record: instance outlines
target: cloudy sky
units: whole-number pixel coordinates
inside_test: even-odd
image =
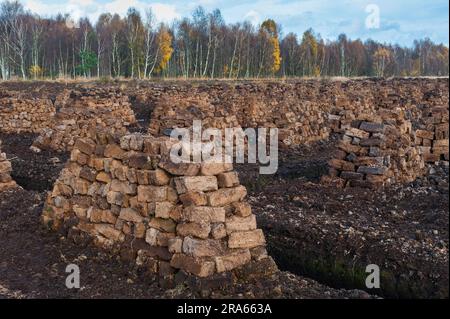
[[[49,16],[54,15],[58,12],[69,13],[76,18],[87,15],[93,22],[101,12],[109,12],[124,15],[129,7],[135,7],[144,12],[146,8],[151,7],[156,17],[160,21],[168,22],[181,17],[190,16],[195,8],[200,5],[209,11],[216,8],[220,9],[226,22],[231,23],[246,20],[250,21],[256,25],[267,18],[272,18],[282,25],[283,35],[292,32],[300,34],[311,27],[325,39],[334,39],[343,32],[353,39],[360,38],[364,40],[370,38],[383,42],[397,43],[410,46],[414,39],[428,37],[439,43],[449,44],[449,5],[448,0],[295,0],[195,0],[190,1],[174,0],[170,1],[130,0],[21,0],[27,9],[43,16]],[[375,22],[379,15],[379,25]]]

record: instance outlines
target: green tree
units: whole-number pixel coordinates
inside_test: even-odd
[[[79,56],[81,63],[76,68],[76,70],[77,74],[86,76],[91,70],[97,66],[98,60],[98,59],[95,53],[91,51],[85,51],[83,50],[79,52]]]

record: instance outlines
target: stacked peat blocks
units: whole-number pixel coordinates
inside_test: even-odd
[[[240,127],[245,128],[252,127],[279,128],[280,146],[297,145],[328,138],[328,129],[326,125],[326,118],[328,101],[322,97],[318,86],[313,82],[297,86],[275,83],[266,85],[262,84],[217,85],[184,87],[177,87],[171,88],[166,91],[147,90],[147,100],[152,100],[155,105],[149,127],[149,133],[156,135],[164,134],[167,129],[178,127],[191,127],[193,119],[202,120],[204,127],[222,129],[232,127]]]
[[[123,94],[120,90],[112,88],[80,88],[69,93],[65,92],[62,95],[61,101],[56,101],[63,104],[56,114],[51,125],[41,131],[40,135],[36,138],[33,144],[33,150],[46,149],[51,149],[61,151],[71,150],[77,138],[90,136],[100,129],[107,128],[112,131],[124,134],[127,130],[126,127],[135,122],[135,117],[127,96]]]
[[[418,147],[414,146],[414,139],[410,122],[404,119],[404,114],[400,109],[392,110],[378,110],[378,115],[362,116],[357,120],[352,121],[351,125],[345,129],[333,158],[329,161],[330,175],[325,177],[324,181],[328,182],[332,181],[342,186],[374,188],[380,187],[390,183],[412,181],[423,172],[424,166],[423,158]]]
[[[181,96],[173,96],[164,98],[158,101],[152,115],[152,120],[149,127],[149,133],[156,135],[160,135],[173,128],[187,128],[193,126],[193,120],[201,120],[204,127],[222,129],[228,128],[241,127],[235,114],[228,114],[224,108],[216,108],[209,100],[208,94],[199,94],[198,96],[188,98]]]
[[[12,168],[11,163],[7,158],[6,154],[1,152],[1,146],[2,142],[0,140],[0,192],[9,189],[16,187],[17,185],[12,179],[10,175]]]
[[[426,162],[435,162],[441,160],[449,161],[449,112],[448,107],[434,107],[425,109],[420,120],[419,128],[416,132],[416,138],[415,143],[419,145]]]
[[[203,163],[199,164],[189,163],[174,164],[168,156],[172,143],[169,138],[131,134],[120,137],[99,132],[95,139],[77,139],[69,161],[48,196],[42,217],[45,224],[55,229],[67,229],[72,239],[90,238],[100,247],[120,253],[133,259],[139,265],[143,265],[163,276],[169,276],[180,270],[199,277],[208,277],[214,274],[227,272],[247,264],[268,258],[265,248],[265,239],[261,230],[257,228],[255,216],[245,198],[247,193],[245,187],[240,185],[238,177],[231,164]]]
[[[55,108],[49,98],[41,97],[34,97],[29,94],[17,92],[4,91],[0,91],[0,131],[7,133],[14,133],[31,132],[36,133],[50,124],[55,112]]]

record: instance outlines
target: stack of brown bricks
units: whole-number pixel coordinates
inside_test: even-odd
[[[5,190],[17,187],[17,184],[12,179],[10,173],[11,175],[12,168],[11,163],[7,158],[6,154],[2,152],[1,151],[1,146],[2,142],[0,140],[0,192],[4,191]]]
[[[43,97],[34,97],[28,94],[19,92],[4,92],[0,92],[0,131],[7,133],[18,133],[27,132],[38,133],[43,128],[48,127],[55,113],[55,107],[50,99]]]
[[[418,147],[414,146],[414,140],[410,121],[405,120],[403,112],[399,109],[393,111],[381,109],[377,115],[363,116],[359,119],[352,121],[351,126],[347,128],[338,144],[333,159],[329,160],[330,174],[324,178],[324,182],[333,182],[343,186],[350,186],[376,188],[390,183],[411,181],[423,173],[424,165],[423,158]]]
[[[72,149],[76,139],[93,135],[96,131],[106,127],[113,132],[117,132],[123,134],[127,132],[127,126],[135,122],[135,117],[127,96],[123,94],[120,90],[111,88],[83,88],[76,91],[72,91],[67,98],[62,100],[63,105],[58,111],[52,122],[47,128],[43,129],[38,137],[34,140],[33,147],[35,150],[44,149],[51,149],[61,151],[67,151]]]
[[[148,132],[155,135],[160,135],[173,128],[190,128],[193,124],[193,120],[201,120],[204,127],[209,128],[225,129],[226,128],[240,127],[236,114],[228,114],[225,109],[217,109],[209,100],[207,96],[204,94],[195,97],[187,98],[180,96],[173,96],[164,98],[158,101],[152,115],[153,120],[151,121]]]
[[[191,127],[193,119],[202,120],[204,127],[223,129],[229,127],[252,127],[279,128],[280,146],[296,145],[326,139],[329,133],[326,123],[328,101],[318,99],[319,93],[317,83],[307,83],[305,87],[299,86],[298,91],[294,86],[273,84],[262,85],[248,84],[241,84],[234,87],[214,85],[187,88],[183,87],[177,87],[172,90],[149,90],[146,96],[144,92],[138,100],[151,101],[155,104],[151,117],[149,133],[156,135],[164,134],[165,130],[177,127]]]
[[[171,276],[179,270],[201,277],[207,277],[217,273],[227,272],[247,264],[267,258],[264,234],[257,228],[255,216],[245,199],[247,192],[244,186],[240,185],[238,176],[231,164],[202,162],[174,164],[168,156],[172,141],[166,137],[157,138],[147,135],[133,134],[122,136],[99,132],[94,139],[77,139],[69,161],[49,194],[42,216],[45,224],[57,229],[70,228],[69,235],[74,238],[89,236],[98,246],[130,256],[140,265],[144,265],[164,276]]]
[[[435,107],[429,108],[423,111],[423,114],[420,120],[421,126],[416,132],[416,138],[415,143],[419,145],[424,156],[424,160],[427,162],[435,162],[441,160],[449,161],[449,112],[448,107]]]

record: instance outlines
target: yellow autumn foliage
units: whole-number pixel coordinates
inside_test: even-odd
[[[38,65],[32,65],[29,70],[30,74],[35,78],[41,75],[43,71],[43,69]]]
[[[382,47],[377,49],[373,55],[373,62],[375,71],[377,76],[381,77],[384,76],[385,69],[391,58],[391,52],[387,49]]]
[[[156,69],[157,72],[160,72],[166,69],[169,61],[171,58],[173,51],[174,51],[172,47],[172,37],[165,27],[161,27],[158,37],[160,49],[160,60],[158,65]]]
[[[273,74],[279,71],[281,67],[281,51],[278,37],[278,33],[276,24],[274,20],[268,19],[261,24],[261,30],[267,32],[270,40],[272,52],[272,59],[271,63],[270,70]]]
[[[281,66],[281,53],[278,37],[273,37],[275,38],[271,38],[271,39],[273,50],[272,54],[273,58],[272,73],[275,73],[279,71]]]
[[[321,71],[320,66],[315,66],[314,71],[314,77],[320,77],[321,73]]]

